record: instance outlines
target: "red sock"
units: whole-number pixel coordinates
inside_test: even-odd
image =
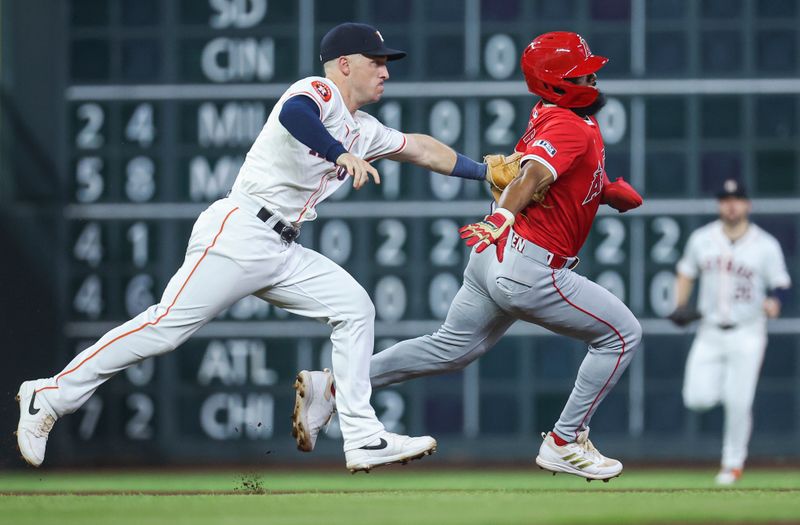
[[[552,436],[554,441],[557,445],[561,447],[562,447],[569,443],[563,439],[562,438],[551,431],[549,436]]]

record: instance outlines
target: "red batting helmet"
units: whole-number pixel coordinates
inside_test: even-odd
[[[584,39],[575,32],[549,32],[536,37],[524,50],[521,60],[521,66],[529,91],[559,106],[570,108],[586,107],[594,102],[598,95],[598,90],[590,86],[579,86],[563,79],[584,76],[598,71],[609,60],[604,57],[593,55]]]

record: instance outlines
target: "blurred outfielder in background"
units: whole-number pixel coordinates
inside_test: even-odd
[[[715,219],[718,203],[711,197],[728,178],[747,186],[753,221],[781,244],[790,278],[798,282],[800,122],[800,6],[796,1],[582,0],[410,1],[218,0],[28,0],[1,2],[0,236],[6,255],[2,259],[3,429],[14,430],[18,413],[13,398],[20,381],[59,368],[109,330],[152,305],[182,262],[194,218],[229,190],[247,152],[282,93],[296,79],[319,74],[319,41],[330,28],[348,19],[375,25],[388,43],[410,54],[394,66],[381,101],[365,108],[390,128],[430,135],[470,157],[511,152],[527,124],[532,103],[518,64],[522,51],[535,35],[558,30],[576,31],[588,40],[593,53],[613,58],[602,70],[602,88],[609,101],[596,117],[605,143],[607,173],[625,178],[646,199],[646,205],[623,215],[602,208],[581,251],[579,272],[618,296],[641,322],[644,335],[638,353],[592,423],[592,437],[603,436],[603,454],[628,460],[691,459],[718,460],[723,424],[721,409],[698,415],[683,408],[683,370],[697,325],[681,330],[664,318],[675,310],[675,268],[691,232]],[[113,378],[75,414],[58,423],[47,449],[52,465],[187,464],[239,461],[308,461],[296,451],[289,420],[296,370],[331,366],[330,328],[250,298],[233,304],[174,353],[138,364]],[[357,280],[374,302],[376,349],[437,330],[460,286],[469,252],[459,240],[458,227],[486,215],[492,196],[485,186],[384,159],[376,163],[383,183],[354,191],[346,184],[318,208],[319,219],[303,227],[301,243],[334,261]],[[572,388],[585,346],[531,326],[514,326],[492,352],[460,372],[422,379],[376,392],[371,401],[388,432],[437,436],[440,461],[534,460],[540,432],[551,430]],[[753,405],[753,429],[748,462],[797,458],[800,435],[800,312],[795,288],[788,292],[780,317],[765,324],[769,340]],[[339,461],[341,439],[333,424],[317,443],[315,455]],[[3,466],[21,464],[9,453]]]
[[[682,399],[688,409],[703,411],[720,404],[724,407],[723,440],[721,470],[716,478],[718,484],[729,485],[741,478],[752,426],[752,404],[767,343],[766,325],[768,318],[777,318],[786,299],[791,282],[780,245],[774,237],[749,221],[751,206],[744,186],[734,179],[727,179],[716,195],[719,202],[719,218],[693,232],[689,238],[684,254],[677,266],[676,295],[677,308],[670,318],[681,327],[695,316],[680,316],[680,312],[692,309],[689,302],[695,281],[699,281],[697,317],[701,322],[687,360]]]

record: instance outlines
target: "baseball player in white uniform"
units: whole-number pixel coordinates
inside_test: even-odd
[[[23,382],[19,391],[20,417],[17,435],[21,454],[30,465],[39,466],[44,459],[47,438],[56,420],[79,409],[100,385],[117,373],[150,357],[172,351],[225,308],[251,294],[293,313],[322,321],[331,326],[333,372],[347,467],[354,471],[422,457],[435,451],[437,441],[427,436],[414,438],[386,432],[369,403],[371,392],[369,370],[374,341],[374,307],[366,291],[343,269],[324,256],[295,242],[302,224],[317,217],[316,206],[352,177],[356,190],[372,178],[379,184],[379,173],[368,162],[383,157],[410,162],[439,173],[482,180],[486,165],[476,163],[427,135],[405,134],[387,127],[358,108],[380,99],[389,76],[386,61],[403,58],[406,53],[386,47],[380,33],[368,25],[347,23],[335,27],[322,38],[320,59],[324,63],[325,77],[308,77],[295,83],[281,96],[248,154],[229,195],[211,204],[195,221],[183,264],[167,285],[160,302],[105,335],[74,358],[62,371],[51,377]],[[304,384],[310,396],[315,384]]]
[[[715,479],[718,484],[729,485],[741,478],[752,425],[752,406],[767,341],[766,319],[779,316],[782,298],[791,284],[780,245],[774,237],[748,220],[751,204],[742,185],[734,180],[727,180],[719,194],[719,219],[700,228],[691,234],[683,256],[677,266],[676,294],[678,310],[687,307],[695,280],[699,279],[698,308],[701,321],[687,360],[683,390],[684,404],[688,409],[702,411],[721,403],[725,409],[721,470]]]

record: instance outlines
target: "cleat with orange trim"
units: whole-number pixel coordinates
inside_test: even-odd
[[[739,481],[742,476],[742,469],[734,468],[722,468],[715,478],[715,484],[723,486],[729,486],[734,484]]]
[[[52,429],[57,417],[40,394],[37,398],[36,385],[42,380],[23,382],[16,397],[20,408],[20,417],[16,433],[18,446],[24,460],[29,464],[35,467],[40,466],[44,460],[47,441],[49,433]]]

